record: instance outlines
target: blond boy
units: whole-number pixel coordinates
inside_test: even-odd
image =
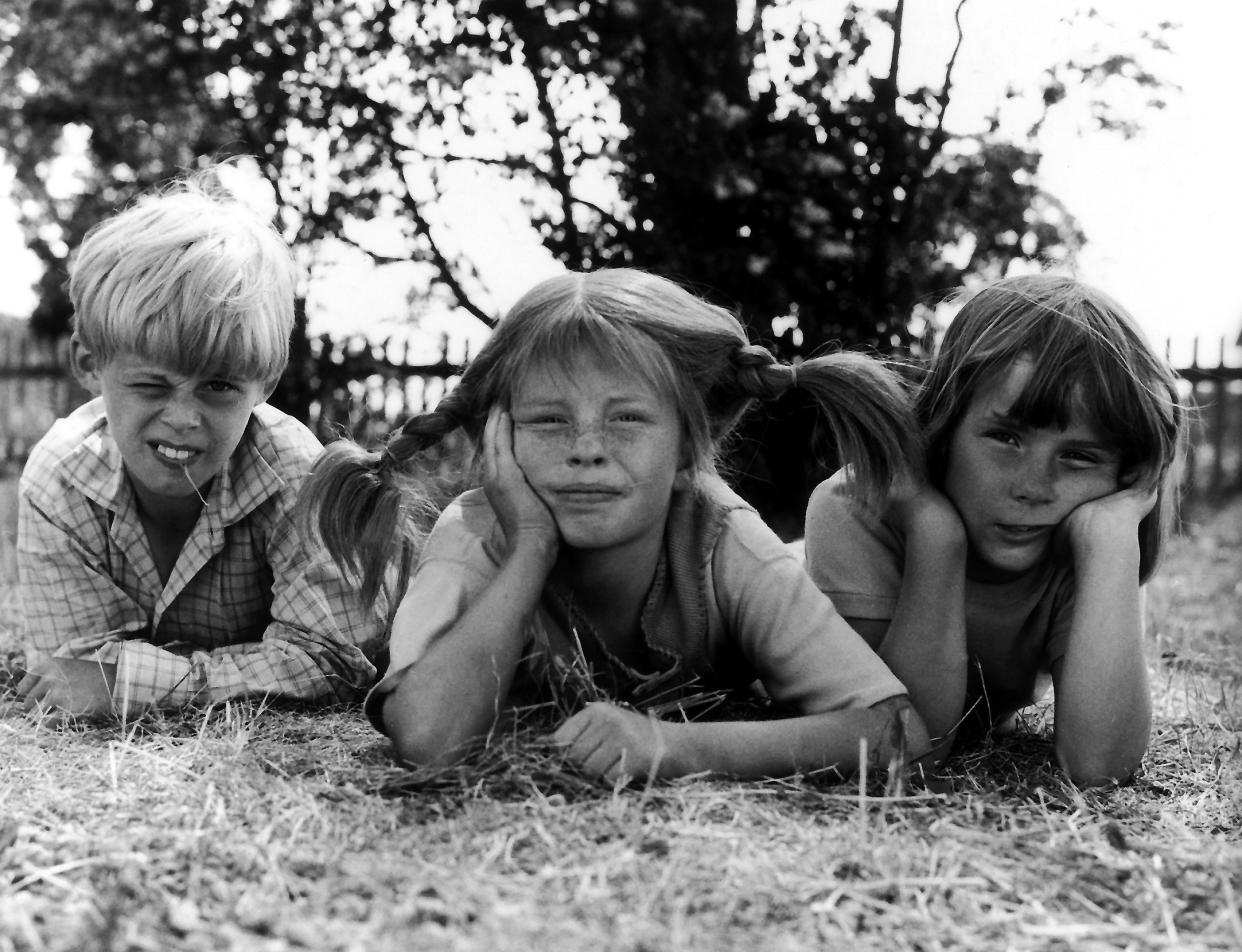
[[[56,423],[31,453],[20,483],[18,558],[23,631],[30,673],[19,686],[27,710],[52,718],[130,713],[245,696],[278,696],[329,701],[354,698],[370,684],[384,632],[384,604],[364,605],[329,562],[304,546],[290,518],[296,490],[321,446],[305,426],[265,403],[286,363],[293,317],[294,269],[289,249],[270,225],[202,177],[145,199],[89,232],[78,253],[69,287],[76,314],[70,354],[74,373],[96,398]]]

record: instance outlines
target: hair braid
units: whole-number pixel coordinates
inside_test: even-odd
[[[732,359],[732,364],[738,389],[743,396],[761,400],[777,399],[795,385],[797,373],[793,365],[780,363],[769,349],[760,345],[746,344],[738,347]]]
[[[430,480],[419,480],[412,471],[420,453],[438,444],[457,429],[475,428],[467,413],[469,401],[455,389],[433,410],[411,417],[393,435],[380,453],[369,452],[346,439],[329,444],[316,462],[298,500],[296,519],[307,537],[320,539],[339,567],[359,579],[365,601],[374,600],[390,565],[409,565],[423,537],[423,527],[437,511]]]
[[[862,354],[841,352],[806,360],[796,365],[779,362],[765,346],[749,345],[739,347],[732,361],[741,397],[763,400],[777,399],[794,387],[811,395],[829,429],[842,463],[850,463],[853,478],[863,495],[878,500],[899,473],[921,474],[923,467],[922,447],[910,400],[899,377],[880,360]]]

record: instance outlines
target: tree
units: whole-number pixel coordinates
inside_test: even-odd
[[[708,0],[432,0],[422,3],[381,0],[23,0],[0,20],[12,43],[0,59],[0,148],[14,163],[26,234],[48,269],[38,321],[49,330],[64,326],[63,265],[86,225],[174,170],[238,152],[257,156],[278,197],[281,224],[310,267],[334,242],[358,248],[378,264],[412,263],[423,295],[491,323],[497,310],[475,263],[463,256],[441,218],[445,185],[467,168],[482,182],[504,181],[519,189],[543,245],[569,268],[632,264],[679,278],[740,313],[754,334],[793,360],[836,342],[890,351],[919,350],[919,315],[968,274],[1002,272],[1015,258],[1062,259],[1083,239],[1071,216],[1038,189],[1037,125],[1075,83],[1101,89],[1123,81],[1158,106],[1165,86],[1141,65],[1143,50],[1053,65],[1035,96],[1042,109],[1030,136],[1012,140],[999,126],[971,136],[953,135],[943,121],[953,93],[955,51],[938,89],[900,87],[903,3],[874,14],[849,4],[834,29],[814,21],[796,0],[758,0],[739,22],[739,4]],[[806,469],[807,424],[793,400],[788,412],[755,424],[742,447],[761,443],[765,452],[736,457],[753,478],[747,490],[770,518],[787,504],[795,531],[813,472]],[[51,163],[73,131],[85,132],[83,187],[67,197],[55,193]],[[1127,134],[1131,120],[1101,104],[1096,121]],[[877,68],[869,52],[876,41],[890,41],[890,54]],[[382,246],[364,224],[375,219],[389,223]],[[1165,24],[1143,43],[1159,51]]]

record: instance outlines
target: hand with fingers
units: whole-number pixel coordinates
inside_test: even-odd
[[[565,721],[553,735],[552,740],[563,748],[565,756],[587,775],[611,783],[626,783],[635,779],[646,780],[650,776],[668,776],[672,767],[669,757],[667,729],[672,726],[647,715],[606,702],[592,702]]]
[[[18,685],[18,693],[24,698],[23,707],[27,713],[49,724],[58,724],[75,717],[98,718],[115,714],[114,693],[117,665],[84,659],[51,658],[36,666]]]
[[[492,407],[485,425],[482,448],[484,490],[504,532],[510,553],[520,546],[529,546],[544,553],[549,566],[554,562],[559,545],[559,530],[552,513],[527,480],[514,452],[514,424],[509,411],[498,405]]]
[[[1123,486],[1117,491],[1082,504],[1072,511],[1061,526],[1062,545],[1068,545],[1075,559],[1081,560],[1102,552],[1115,551],[1118,546],[1137,545],[1139,525],[1155,506],[1158,498],[1158,484],[1153,477],[1144,475],[1131,480],[1122,480]]]
[[[908,474],[896,478],[889,490],[887,515],[892,524],[908,539],[914,534],[925,533],[932,538],[940,540],[965,538],[965,530],[959,513],[947,496],[926,481],[916,479]]]

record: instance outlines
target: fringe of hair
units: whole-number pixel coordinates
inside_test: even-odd
[[[185,372],[226,371],[239,378],[274,382],[287,364],[289,335],[294,322],[295,265],[289,248],[275,228],[221,186],[210,171],[178,181],[164,191],[146,195],[130,207],[90,229],[75,255],[69,287],[75,311],[74,326],[85,347],[104,363],[125,350],[156,359]]]

